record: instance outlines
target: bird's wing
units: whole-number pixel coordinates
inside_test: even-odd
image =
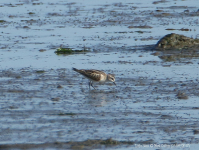
[[[101,75],[102,74],[106,74],[104,72],[97,70],[85,70],[81,69],[83,70],[78,70],[78,72],[86,77],[91,79],[92,80],[96,81],[100,81]]]

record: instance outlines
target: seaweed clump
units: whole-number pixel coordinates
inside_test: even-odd
[[[73,54],[80,53],[87,52],[89,51],[84,49],[82,50],[73,50],[70,48],[58,48],[55,52],[57,55],[62,54]]]

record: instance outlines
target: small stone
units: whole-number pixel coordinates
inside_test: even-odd
[[[60,98],[58,97],[54,98],[51,98],[52,101],[59,101]]]
[[[64,88],[60,85],[58,85],[57,88]]]
[[[47,51],[45,49],[41,49],[38,51],[42,52]]]

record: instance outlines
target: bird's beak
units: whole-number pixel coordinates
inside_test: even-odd
[[[115,82],[113,82],[116,86],[117,86]]]

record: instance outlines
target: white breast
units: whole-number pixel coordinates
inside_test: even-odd
[[[98,82],[102,82],[102,83],[106,81],[107,78],[108,77],[101,74],[100,81]]]

